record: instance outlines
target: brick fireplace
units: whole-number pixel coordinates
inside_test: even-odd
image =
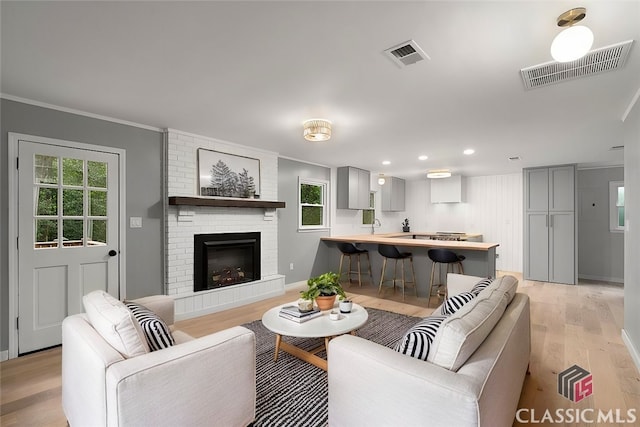
[[[176,319],[184,319],[243,305],[284,293],[285,277],[277,274],[278,238],[277,216],[275,208],[257,207],[245,202],[243,207],[231,207],[166,205],[165,274],[166,293],[176,299]],[[277,154],[179,131],[168,129],[165,133],[166,155],[166,198],[181,196],[198,196],[198,179],[197,150],[201,148],[248,157],[260,160],[260,202],[277,200]],[[238,280],[226,286],[206,286],[210,289],[194,290],[194,280],[196,276],[194,236],[201,235],[246,234],[259,233],[259,277],[250,281]],[[228,271],[224,274],[236,275]],[[206,274],[201,269],[199,274]],[[255,206],[263,206],[256,202]]]

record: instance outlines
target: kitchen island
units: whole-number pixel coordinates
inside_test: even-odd
[[[373,281],[376,287],[379,283],[382,263],[382,257],[378,254],[377,245],[382,244],[394,245],[401,251],[412,252],[416,277],[418,296],[423,297],[427,296],[432,263],[427,254],[428,250],[434,248],[445,248],[465,257],[463,264],[465,274],[486,277],[496,277],[496,249],[500,244],[485,242],[469,241],[467,237],[479,235],[468,235],[460,233],[460,240],[435,240],[428,237],[438,236],[438,233],[424,232],[400,232],[394,233],[367,234],[325,237],[320,238],[324,245],[330,252],[329,257],[332,271],[338,272],[340,252],[336,246],[335,242],[348,242],[356,244],[361,248],[369,250],[372,265]],[[447,265],[442,265],[441,269],[443,273],[438,283],[442,282]],[[362,266],[364,272],[366,267]]]

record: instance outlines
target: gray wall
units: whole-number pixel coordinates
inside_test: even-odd
[[[13,132],[125,149],[126,153],[126,217],[139,216],[143,218],[143,229],[127,229],[126,240],[126,273],[127,298],[134,298],[164,292],[163,257],[163,214],[162,191],[163,174],[162,165],[163,140],[161,132],[143,129],[12,101],[1,99],[0,104],[0,294],[0,350],[8,350],[8,243],[6,238],[8,231],[8,171],[7,166],[8,144],[8,132]]]
[[[319,238],[330,235],[329,230],[324,231],[298,232],[298,181],[299,177],[325,180],[330,182],[331,174],[330,168],[323,167],[287,159],[278,158],[278,200],[286,202],[286,208],[277,210],[278,216],[278,273],[286,276],[285,283],[288,284],[300,281],[306,280],[310,277],[323,273],[328,270],[329,264],[326,248],[323,248]],[[329,200],[336,199],[329,193]],[[295,267],[290,271],[290,263]],[[337,266],[333,269],[337,270]]]
[[[609,181],[624,181],[624,167],[579,170],[577,179],[579,208],[578,215],[578,278],[610,281],[623,283],[624,279],[624,232],[610,232],[609,227]]]
[[[624,297],[624,330],[635,355],[636,366],[640,370],[640,262],[640,203],[640,99],[624,122],[625,168],[625,220],[626,224],[625,237],[625,274]]]

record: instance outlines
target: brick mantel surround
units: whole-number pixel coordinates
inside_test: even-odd
[[[198,196],[198,176],[197,149],[201,148],[260,159],[260,201],[277,201],[277,182],[278,168],[277,154],[167,128],[165,132],[166,160],[166,192],[165,285],[166,293],[176,299],[176,319],[182,319],[194,317],[250,303],[284,293],[285,277],[277,274],[278,256],[277,216],[274,208],[253,208],[175,205],[169,205],[168,198],[182,196]],[[261,280],[209,291],[193,292],[193,235],[204,233],[256,232],[261,232]]]

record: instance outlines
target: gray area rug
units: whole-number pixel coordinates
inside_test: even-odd
[[[328,392],[327,373],[323,370],[281,351],[277,362],[272,361],[275,345],[275,335],[263,326],[261,320],[242,325],[255,332],[256,338],[257,395],[255,427],[269,426],[326,426],[328,419]],[[369,317],[367,322],[358,332],[358,336],[392,348],[407,329],[415,324],[420,318],[403,315],[381,310],[368,308]],[[309,350],[317,347],[323,340],[283,337],[284,341]],[[325,357],[324,351],[318,356]]]

